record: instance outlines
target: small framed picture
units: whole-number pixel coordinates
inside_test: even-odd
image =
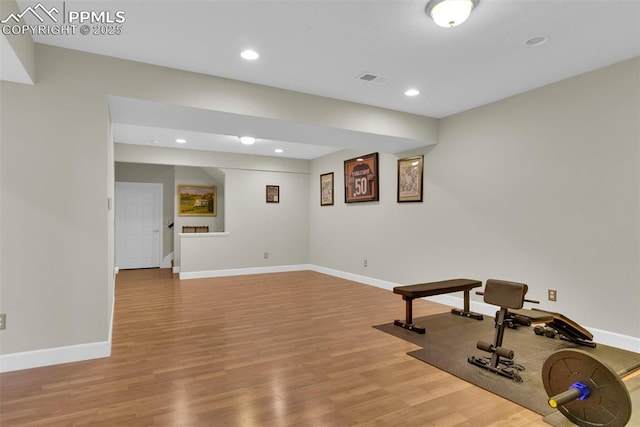
[[[267,185],[266,188],[266,202],[269,203],[279,203],[279,186],[275,185]]]
[[[334,205],[334,173],[333,172],[320,175],[320,206],[329,206]]]
[[[423,202],[423,155],[419,156],[401,159],[398,160],[398,176],[397,199],[398,203],[407,202]]]
[[[344,161],[345,189],[345,203],[379,201],[378,153],[377,152]]]

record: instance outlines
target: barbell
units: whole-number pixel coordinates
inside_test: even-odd
[[[551,407],[556,408],[566,417],[575,424],[585,427],[624,427],[631,417],[632,407],[630,395],[619,374],[612,370],[609,366],[582,350],[566,349],[554,353],[544,362],[542,370],[542,378],[546,393],[550,396],[548,402]]]

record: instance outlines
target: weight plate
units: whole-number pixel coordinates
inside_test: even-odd
[[[542,371],[542,378],[545,390],[550,398],[567,390],[573,384],[578,382],[587,385],[590,391],[590,396],[583,400],[574,400],[558,408],[560,412],[577,425],[585,427],[624,427],[630,418],[632,409],[631,399],[628,390],[616,372],[584,351],[572,349],[558,351],[551,355],[544,363]]]

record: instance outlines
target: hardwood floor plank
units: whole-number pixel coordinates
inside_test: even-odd
[[[112,356],[108,358],[0,374],[0,426],[15,426],[295,426],[482,426],[537,427],[546,425],[538,415],[405,354],[418,347],[370,327],[404,316],[404,303],[392,292],[309,271],[180,281],[170,270],[121,270],[116,285]],[[415,317],[449,311],[448,307],[420,300],[414,302]]]

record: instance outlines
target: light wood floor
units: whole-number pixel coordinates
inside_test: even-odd
[[[404,302],[392,292],[311,272],[299,272],[181,281],[167,270],[121,271],[117,279],[112,354],[109,358],[0,374],[0,426],[97,426],[356,426],[546,426],[539,415],[406,355],[418,347],[370,327],[404,316]],[[415,302],[415,317],[447,311],[448,307],[420,300]]]

